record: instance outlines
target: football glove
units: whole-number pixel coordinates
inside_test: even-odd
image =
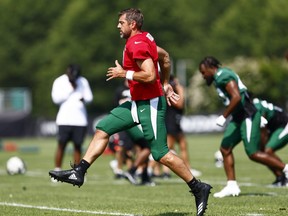
[[[224,126],[226,122],[226,118],[222,115],[220,116],[216,119],[216,124],[221,127],[223,127]]]

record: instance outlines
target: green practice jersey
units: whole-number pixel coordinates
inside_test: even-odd
[[[280,109],[280,107],[273,105],[275,104],[270,103],[265,100],[261,100],[257,98],[254,98],[253,101],[254,104],[257,109],[261,114],[263,116],[267,119],[268,123],[267,126],[271,132],[275,131],[277,129],[282,127],[284,128],[288,122],[288,117],[281,107]]]
[[[237,83],[240,94],[242,99],[241,98],[241,102],[236,109],[236,110],[233,111],[232,116],[236,113],[241,112],[244,106],[245,102],[245,97],[247,94],[247,87],[243,84],[241,80],[237,74],[231,70],[227,68],[219,68],[217,72],[214,76],[214,84],[218,93],[219,96],[222,100],[224,105],[227,106],[230,104],[230,96],[226,90],[226,86],[230,81],[234,81]]]
[[[271,120],[274,115],[276,109],[277,110],[281,112],[282,112],[282,109],[273,105],[272,103],[269,103],[265,100],[259,100],[258,98],[254,98],[253,101],[254,104],[258,111],[259,110],[261,114],[261,115],[265,117],[267,120],[267,121]]]

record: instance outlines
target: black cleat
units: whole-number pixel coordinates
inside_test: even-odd
[[[272,184],[273,187],[277,187],[288,186],[288,180],[285,175],[285,174],[280,175],[282,176],[277,176],[276,179]]]
[[[53,170],[49,171],[49,174],[50,176],[58,181],[65,182],[73,185],[73,186],[77,185],[79,188],[83,185],[84,181],[84,175],[82,172],[80,167],[75,167],[69,170],[55,171]]]
[[[197,209],[197,216],[203,216],[207,208],[209,195],[212,188],[212,186],[208,184],[198,181],[195,185],[193,189],[190,191],[195,197],[195,201]]]

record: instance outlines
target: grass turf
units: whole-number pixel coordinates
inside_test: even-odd
[[[47,172],[54,167],[54,154],[56,146],[56,138],[32,138],[2,139],[2,144],[14,142],[20,151],[13,152],[0,151],[0,209],[1,215],[9,216],[24,215],[34,216],[51,215],[67,216],[80,215],[130,215],[181,216],[196,215],[196,209],[194,199],[188,191],[188,187],[174,174],[170,180],[155,179],[157,187],[133,186],[124,180],[115,180],[109,166],[109,162],[113,157],[109,155],[103,155],[88,169],[87,182],[80,188],[64,183],[52,183]],[[216,168],[214,164],[214,153],[218,149],[222,134],[204,135],[187,135],[191,165],[202,172],[201,180],[210,183],[213,187],[209,202],[208,209],[205,215],[209,216],[263,216],[279,216],[288,214],[287,200],[288,196],[287,188],[272,188],[267,186],[275,179],[272,173],[265,167],[249,160],[243,150],[242,143],[235,148],[236,171],[237,177],[242,192],[240,197],[214,198],[212,194],[222,189],[226,182],[226,179],[223,168]],[[6,174],[5,167],[7,159],[15,155],[20,156],[26,163],[28,171],[25,175],[10,176]],[[69,164],[72,159],[71,143],[67,151],[63,165],[64,169],[69,168]],[[280,157],[287,161],[288,156],[287,147],[278,152]],[[90,139],[86,138],[85,149]]]

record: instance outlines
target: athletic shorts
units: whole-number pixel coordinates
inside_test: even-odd
[[[153,158],[157,161],[161,159],[165,155],[169,152],[167,144],[167,134],[165,124],[166,100],[164,96],[148,100],[135,101],[137,110],[137,115],[139,122],[134,122],[131,110],[132,104],[131,100],[126,102],[113,109],[110,114],[105,117],[97,124],[96,128],[105,132],[111,136],[111,135],[120,131],[127,130],[139,124],[140,124],[143,132],[143,135],[150,147]]]
[[[59,125],[58,128],[58,142],[63,145],[65,145],[70,141],[71,141],[75,144],[74,145],[79,147],[80,146],[83,144],[85,136],[86,136],[87,128],[87,126],[73,126]]]
[[[150,146],[148,142],[144,137],[143,131],[142,130],[141,125],[136,125],[138,126],[135,126],[131,128],[124,132],[127,132],[127,134],[131,139],[133,143],[133,145],[136,145],[140,147],[141,149],[146,148],[150,148]]]
[[[261,114],[257,111],[253,117],[249,117],[244,119],[242,122],[238,123],[232,121],[228,124],[226,129],[225,130],[223,138],[221,143],[221,147],[225,149],[232,148],[232,149],[238,144],[242,141],[243,141],[244,146],[246,154],[249,156],[259,151],[260,151],[260,122]]]
[[[166,118],[166,122],[167,134],[171,135],[175,137],[176,137],[180,134],[184,134],[183,133],[180,122],[181,120],[181,118],[182,116],[178,114],[172,117],[175,117],[172,119],[170,118]]]
[[[183,134],[183,132],[181,126],[181,122],[183,110],[178,109],[172,106],[171,107],[167,107],[166,115],[165,120],[167,132],[168,135],[172,135],[172,136],[176,137],[179,135]]]
[[[288,131],[283,128],[279,128],[273,132],[270,136],[269,141],[267,143],[265,148],[270,148],[276,151],[282,148],[287,145],[288,141]]]

